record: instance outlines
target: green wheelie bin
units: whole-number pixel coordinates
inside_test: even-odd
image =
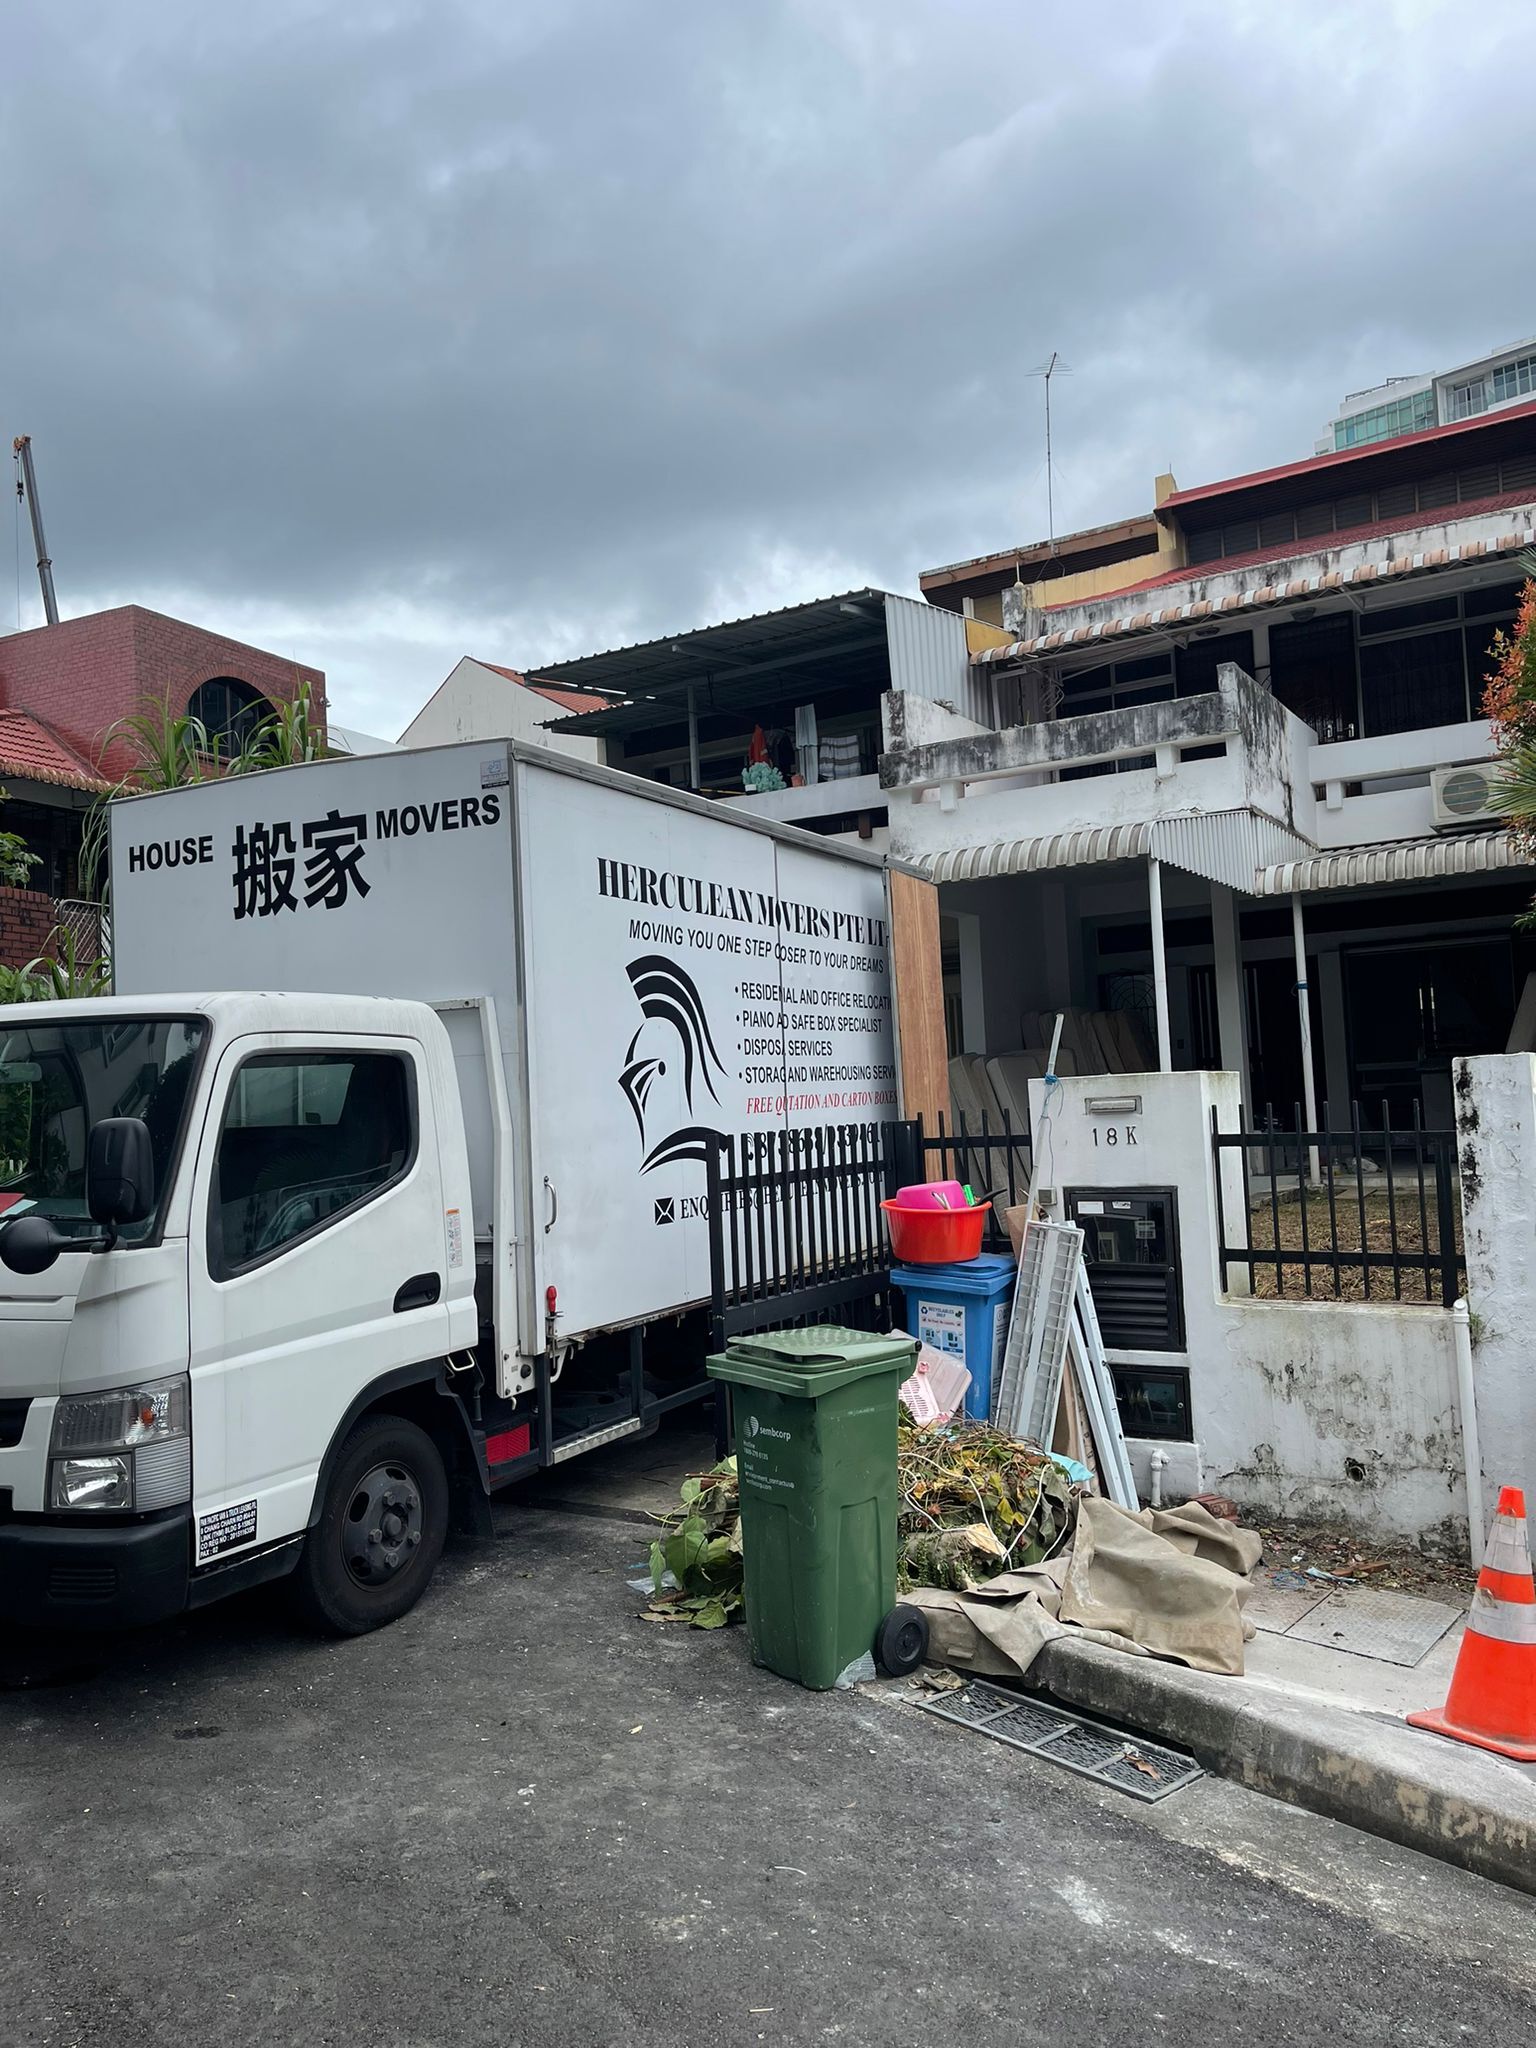
[[[913,1370],[917,1346],[907,1337],[880,1336],[836,1326],[816,1326],[742,1337],[706,1364],[709,1374],[732,1387],[739,1482],[747,1631],[753,1661],[815,1690],[858,1676],[872,1653],[889,1673],[913,1669],[926,1649],[926,1628],[917,1609],[895,1608],[898,1388]]]

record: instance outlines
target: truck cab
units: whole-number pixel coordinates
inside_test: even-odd
[[[472,1419],[478,1331],[469,1162],[450,1037],[429,1006],[391,997],[235,993],[30,1004],[0,1009],[0,1629],[122,1627],[163,1619],[243,1586],[290,1573],[300,1605],[325,1628],[357,1634],[403,1613],[427,1583],[445,1539],[454,1487],[485,1488],[484,1442]]]

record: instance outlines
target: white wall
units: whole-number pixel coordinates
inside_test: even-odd
[[[463,657],[402,734],[398,744],[405,748],[422,748],[468,740],[508,738],[545,746],[578,759],[600,763],[605,755],[603,741],[548,732],[545,721],[565,715],[558,706],[474,658]]]
[[[1251,1509],[1340,1519],[1381,1537],[1406,1536],[1445,1550],[1465,1552],[1466,1522],[1451,1316],[1438,1306],[1260,1301],[1222,1291],[1217,1255],[1217,1206],[1210,1137],[1213,1105],[1225,1131],[1239,1128],[1237,1075],[1227,1072],[1066,1079],[1047,1107],[1043,1083],[1030,1087],[1036,1158],[1043,1181],[1058,1190],[1076,1186],[1173,1187],[1178,1191],[1186,1347],[1183,1353],[1111,1351],[1111,1361],[1187,1367],[1199,1459],[1175,1455],[1167,1481],[1188,1488],[1193,1476]],[[1222,1192],[1228,1243],[1246,1243],[1237,1153],[1223,1153]],[[1089,1098],[1139,1093],[1139,1115],[1095,1116]],[[1133,1462],[1143,1471],[1152,1445],[1133,1445]],[[1119,1126],[1119,1143],[1104,1142],[1110,1124]],[[1128,1123],[1137,1129],[1134,1147],[1124,1140]]]
[[[1486,1509],[1491,1513],[1498,1487],[1513,1484],[1536,1493],[1536,1057],[1524,1053],[1484,1056],[1453,1062],[1467,1273],[1467,1296],[1473,1319],[1473,1355]]]

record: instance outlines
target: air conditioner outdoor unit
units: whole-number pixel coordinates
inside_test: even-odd
[[[1430,782],[1433,822],[1436,830],[1444,831],[1506,821],[1504,814],[1493,808],[1490,799],[1500,771],[1497,763],[1479,764],[1431,769]]]

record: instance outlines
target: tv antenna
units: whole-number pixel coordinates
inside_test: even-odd
[[[1070,374],[1070,367],[1060,361],[1058,352],[1053,350],[1047,363],[1029,374],[1043,378],[1045,402],[1045,455],[1048,520],[1048,551],[1053,557],[1055,552],[1051,406],[1051,382],[1053,375]]]

